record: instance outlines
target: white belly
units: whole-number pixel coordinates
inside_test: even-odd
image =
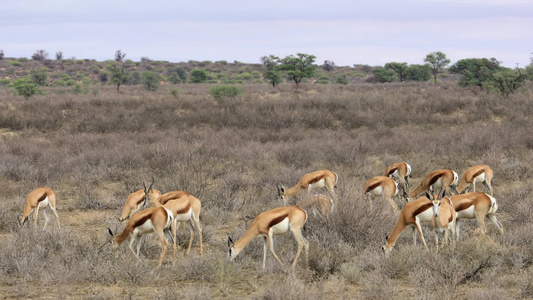
[[[432,186],[434,189],[438,189],[442,188],[442,181],[440,177]]]
[[[421,221],[419,222],[424,222],[424,223],[428,222],[432,222],[433,220],[433,209],[430,207],[421,213],[417,215],[417,218]]]
[[[485,173],[483,173],[477,176],[473,179],[473,184],[484,182],[485,182],[486,178]]]
[[[468,208],[457,212],[457,219],[473,219],[476,217],[475,214],[475,207],[476,206],[472,205]]]
[[[176,221],[179,222],[185,222],[191,219],[192,215],[192,208],[187,212],[182,214],[178,214],[176,217]]]
[[[287,233],[289,230],[289,219],[288,217],[279,223],[275,225],[270,228],[270,232],[274,235],[279,235]]]
[[[47,196],[43,201],[39,202],[38,207],[40,208],[47,207],[49,204],[49,199]]]
[[[152,222],[149,218],[145,223],[141,225],[136,227],[133,231],[133,235],[139,236],[150,233],[154,232],[154,227]]]
[[[381,185],[379,186],[378,186],[369,192],[373,197],[380,197],[382,195],[383,191],[383,189]]]
[[[322,179],[314,183],[310,184],[309,185],[309,189],[324,188],[326,187],[326,184],[324,179]]]
[[[400,177],[398,170],[395,170],[393,173],[389,174],[389,177],[399,179],[397,178],[401,178]]]

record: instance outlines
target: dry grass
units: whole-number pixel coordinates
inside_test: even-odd
[[[209,85],[181,85],[179,96],[173,97],[164,85],[158,93],[149,93],[135,87],[124,87],[118,96],[110,86],[87,94],[74,95],[56,88],[29,100],[13,96],[10,90],[0,88],[0,187],[4,194],[0,206],[0,294],[10,297],[35,298],[43,296],[93,298],[122,297],[208,299],[212,298],[295,299],[383,298],[388,297],[431,299],[468,298],[532,298],[533,262],[531,208],[533,164],[533,104],[530,93],[512,95],[508,98],[484,94],[475,95],[446,82],[440,85],[410,83],[379,85],[305,85],[298,91],[290,85],[282,85],[274,90],[266,85],[248,85],[240,98],[214,102],[209,95]],[[480,240],[475,221],[462,220],[461,237],[455,248],[445,247],[437,255],[413,244],[409,230],[401,236],[390,258],[382,258],[380,246],[397,221],[387,202],[376,199],[371,213],[360,195],[364,181],[383,172],[386,166],[398,160],[412,164],[414,185],[428,172],[442,168],[452,168],[460,174],[474,164],[484,163],[493,167],[495,196],[499,201],[499,218],[506,230],[506,241],[500,244],[496,229],[487,224],[490,240]],[[310,242],[310,266],[305,268],[302,260],[294,272],[279,266],[269,254],[265,271],[261,271],[262,241],[252,242],[233,264],[226,262],[226,234],[239,238],[257,214],[282,204],[276,197],[276,184],[293,185],[303,174],[320,169],[331,169],[339,174],[339,202],[330,224],[310,215],[304,234]],[[183,256],[189,232],[182,229],[178,238],[181,246],[176,266],[172,267],[168,254],[161,269],[154,269],[161,248],[150,236],[141,249],[142,262],[135,262],[125,244],[115,253],[108,244],[106,227],[123,228],[116,222],[128,193],[137,189],[153,176],[160,191],[185,190],[202,199],[205,255],[198,256],[198,240],[194,241],[190,257]],[[42,231],[42,213],[36,230],[31,224],[20,229],[16,223],[22,211],[25,194],[37,186],[48,186],[56,191],[62,230],[58,233],[53,218],[46,231]],[[296,244],[290,235],[275,238],[276,251],[287,264],[294,258]],[[428,229],[426,236],[432,250],[432,233]]]

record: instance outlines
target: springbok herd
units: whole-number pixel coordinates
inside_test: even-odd
[[[492,169],[485,165],[476,165],[467,170],[460,181],[456,172],[448,169],[442,169],[427,174],[417,186],[409,192],[411,172],[411,166],[404,162],[389,165],[382,176],[377,176],[365,182],[363,189],[363,196],[372,210],[371,198],[382,198],[388,201],[399,216],[395,225],[382,247],[385,254],[389,254],[401,233],[410,225],[413,229],[413,238],[416,245],[416,233],[420,237],[426,249],[428,249],[421,228],[421,223],[429,223],[435,230],[435,242],[438,251],[438,231],[445,231],[445,243],[459,236],[458,219],[477,219],[483,238],[485,234],[485,217],[499,229],[503,240],[504,228],[495,216],[498,206],[494,197],[491,182],[493,175]],[[322,216],[328,222],[338,200],[335,189],[338,179],[337,174],[329,170],[320,170],[304,175],[296,185],[288,189],[278,186],[278,194],[285,206],[266,211],[257,216],[245,234],[236,242],[228,235],[228,256],[232,261],[255,237],[262,236],[264,241],[264,252],[262,265],[264,269],[268,248],[278,263],[283,264],[273,248],[273,236],[284,234],[290,231],[298,244],[298,249],[292,265],[294,269],[302,250],[305,250],[306,261],[308,261],[309,244],[302,234],[302,229],[307,219],[307,210],[311,210]],[[117,234],[108,229],[111,236],[113,246],[117,247],[129,237],[129,248],[138,260],[141,244],[140,237],[145,234],[156,232],[162,247],[158,267],[162,264],[169,242],[173,243],[172,263],[174,266],[176,254],[176,232],[182,222],[186,222],[190,230],[190,239],[186,254],[189,254],[195,231],[199,234],[200,254],[203,254],[202,231],[200,222],[201,200],[184,191],[173,191],[164,194],[153,188],[153,179],[148,188],[143,181],[143,188],[129,195],[119,220],[127,223],[122,232]],[[59,219],[56,210],[56,195],[51,189],[42,186],[30,192],[27,196],[20,225],[24,224],[34,210],[34,222],[36,226],[39,209],[49,207],[56,217],[60,229]],[[288,199],[301,193],[307,189],[307,197],[292,206],[287,206]],[[321,195],[311,195],[311,189],[326,188],[331,194],[332,198]],[[393,199],[396,195],[407,202],[400,211]],[[482,183],[489,194],[476,192],[476,183]],[[44,229],[50,219],[44,209],[45,218]],[[136,241],[136,252],[132,247]],[[447,233],[451,229],[451,237]]]

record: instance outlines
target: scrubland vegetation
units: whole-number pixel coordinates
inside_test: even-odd
[[[42,88],[44,94],[25,100],[8,89],[0,89],[0,186],[3,192],[0,204],[0,294],[9,298],[35,298],[39,297],[103,299],[107,298],[166,299],[366,299],[504,299],[533,297],[533,230],[531,198],[533,194],[533,105],[531,89],[504,97],[497,94],[473,93],[447,81],[437,85],[428,83],[321,85],[302,84],[297,91],[293,85],[247,85],[236,98],[211,98],[208,84],[182,84],[177,91],[165,84],[155,93],[136,86],[125,86],[118,95],[114,87],[97,87],[84,94],[73,94],[69,88]],[[454,248],[444,246],[435,254],[432,231],[426,227],[429,252],[420,244],[413,246],[410,230],[402,234],[389,258],[382,256],[381,246],[387,233],[393,229],[396,218],[388,202],[375,200],[371,213],[361,194],[364,181],[382,173],[387,165],[406,160],[413,168],[412,184],[416,185],[427,172],[448,167],[460,174],[475,164],[488,164],[494,171],[493,188],[499,204],[498,218],[505,228],[505,241],[501,243],[497,229],[487,223],[488,239],[480,239],[476,221],[461,220],[461,237]],[[227,233],[238,239],[260,212],[282,205],[276,194],[276,184],[293,185],[306,173],[321,169],[332,169],[340,176],[336,191],[340,199],[329,224],[310,213],[304,234],[310,243],[309,268],[300,260],[295,270],[280,267],[269,253],[265,271],[261,271],[262,240],[253,241],[233,263],[227,262]],[[182,247],[178,254],[176,266],[171,266],[168,252],[161,268],[155,269],[161,248],[152,234],[144,239],[139,263],[123,243],[117,252],[112,249],[106,228],[123,229],[117,221],[127,196],[153,177],[154,187],[162,191],[185,190],[202,200],[204,255],[200,256],[197,238],[188,257],[183,255],[190,232],[180,229],[178,240]],[[26,193],[39,186],[48,186],[56,192],[61,232],[53,221],[42,231],[43,214],[39,214],[38,229],[31,223],[18,227]],[[275,238],[276,251],[286,265],[293,259],[297,245],[289,235]]]

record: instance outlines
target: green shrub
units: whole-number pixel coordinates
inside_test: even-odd
[[[11,80],[6,78],[4,79],[0,79],[0,86],[6,86],[11,84]]]
[[[68,79],[70,80],[66,80],[65,82],[67,86],[73,86],[77,84],[77,81],[73,79]]]
[[[83,89],[81,84],[77,83],[73,85],[72,92],[75,94],[84,94],[88,92],[84,89]]]
[[[191,72],[190,79],[189,79],[191,83],[205,83],[208,79],[208,74],[205,70],[197,69],[193,69]]]
[[[10,61],[9,63],[11,66],[15,66],[18,67],[22,65],[23,64],[19,61],[15,60],[14,61]]]
[[[26,99],[28,99],[34,95],[38,94],[41,92],[40,91],[37,84],[32,82],[29,78],[21,78],[14,81],[14,86],[17,93],[17,94],[22,96]]]
[[[160,84],[160,78],[158,74],[154,72],[150,71],[143,71],[141,75],[141,79],[142,83],[148,91],[155,91],[159,88]]]
[[[347,76],[346,74],[342,74],[338,76],[337,76],[335,80],[336,85],[337,84],[341,84],[344,85],[348,84],[349,80],[348,82]]]
[[[330,78],[328,74],[322,74],[322,76],[321,74],[316,82],[322,84],[329,84],[330,82]]]
[[[366,74],[359,72],[352,72],[351,76],[352,75],[354,77],[358,77],[363,78],[367,76]]]
[[[209,92],[211,96],[215,99],[228,98],[233,98],[241,94],[242,92],[241,88],[234,86],[215,86],[211,88]]]
[[[63,87],[67,85],[66,82],[67,81],[60,80],[56,80],[58,81],[54,81],[52,85],[54,87]]]
[[[172,72],[168,78],[170,83],[175,84],[179,84],[181,81],[181,79],[178,73],[176,72]]]
[[[251,73],[247,72],[243,72],[241,75],[241,79],[246,80],[251,80],[253,77]]]

